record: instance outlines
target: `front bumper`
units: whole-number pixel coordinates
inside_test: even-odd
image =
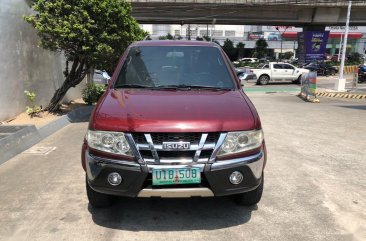
[[[169,198],[201,196],[201,197],[214,196],[222,196],[246,192],[253,190],[260,184],[265,163],[265,148],[256,154],[250,156],[204,164],[173,165],[177,168],[182,167],[199,167],[201,171],[202,180],[201,184],[193,185],[175,185],[167,187],[158,187],[152,186],[151,177],[152,168],[172,168],[172,166],[162,165],[141,165],[136,162],[119,160],[115,160],[98,157],[89,154],[88,150],[85,150],[85,158],[88,184],[94,190],[98,192],[117,196],[140,197],[165,197]],[[112,172],[117,172],[122,176],[123,180],[121,184],[117,186],[110,185],[107,180],[108,174]],[[229,175],[235,171],[239,171],[243,174],[244,178],[243,182],[235,186],[229,182]]]

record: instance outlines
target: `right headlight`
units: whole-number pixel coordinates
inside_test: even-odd
[[[263,134],[262,130],[252,130],[250,131],[246,131],[228,132],[226,137],[217,155],[219,157],[231,154],[233,154],[250,150],[260,147],[263,141]]]

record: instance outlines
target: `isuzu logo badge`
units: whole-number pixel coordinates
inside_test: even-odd
[[[190,142],[163,142],[162,148],[165,150],[189,150],[190,148]]]

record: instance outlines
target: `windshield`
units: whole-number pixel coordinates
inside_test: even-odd
[[[207,87],[229,89],[233,89],[235,86],[232,78],[221,54],[219,49],[212,47],[190,46],[140,46],[131,48],[115,83],[114,88],[149,88],[180,87]]]

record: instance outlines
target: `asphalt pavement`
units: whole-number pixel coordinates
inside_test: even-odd
[[[319,104],[305,102],[297,97],[295,92],[287,91],[280,93],[272,91],[248,92],[261,117],[268,150],[268,162],[265,172],[265,185],[263,198],[259,204],[253,207],[243,207],[236,205],[229,197],[184,199],[135,199],[121,198],[117,204],[107,209],[92,209],[88,203],[85,190],[85,177],[80,162],[80,148],[88,123],[73,123],[45,139],[31,149],[13,158],[0,166],[0,240],[177,240],[306,240],[366,240],[366,164],[365,160],[366,106],[365,100],[346,100],[331,98],[322,98]]]

